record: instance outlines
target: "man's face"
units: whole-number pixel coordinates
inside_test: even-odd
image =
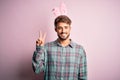
[[[62,22],[60,22],[60,24],[59,22],[55,28],[55,32],[56,31],[58,36],[60,40],[65,40],[69,38],[70,34],[70,32],[71,28],[69,24]]]

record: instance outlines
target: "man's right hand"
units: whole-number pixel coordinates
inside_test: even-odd
[[[46,33],[42,34],[41,30],[39,33],[39,37],[36,42],[36,45],[39,46],[44,46],[45,43]]]

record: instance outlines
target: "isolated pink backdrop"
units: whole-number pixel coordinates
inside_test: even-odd
[[[61,2],[64,1],[67,6],[68,10],[68,15],[72,20],[73,21],[72,25],[71,38],[78,43],[82,45],[85,49],[87,54],[88,70],[88,80],[120,80],[120,26],[120,2],[119,0],[0,0],[0,80],[43,80],[43,73],[39,74],[40,75],[35,75],[32,69],[31,63],[32,59],[33,52],[35,49],[35,42],[38,37],[38,33],[40,29],[44,32],[47,32],[47,36],[46,41],[47,42],[55,40],[57,36],[54,30],[54,26],[53,24],[55,16],[52,13],[52,9],[57,6],[60,6]]]

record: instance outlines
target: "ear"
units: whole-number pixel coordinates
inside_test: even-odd
[[[65,3],[62,3],[60,7],[61,13],[63,15],[67,15],[67,9]]]
[[[60,8],[56,7],[52,10],[53,12],[53,13],[56,17],[60,15],[61,14],[59,9]]]
[[[54,28],[57,33],[57,31],[56,26],[55,28]]]

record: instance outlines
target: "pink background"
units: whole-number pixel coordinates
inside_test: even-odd
[[[35,49],[35,42],[38,37],[38,31],[41,30],[48,33],[47,34],[46,42],[52,41],[56,39],[57,37],[56,32],[55,34],[53,22],[55,17],[52,12],[51,12],[54,7],[59,6],[62,1],[64,1],[67,6],[68,10],[68,15],[72,20],[73,21],[71,34],[71,38],[76,42],[84,46],[85,49],[87,53],[88,71],[88,80],[120,80],[120,26],[120,1],[118,0],[0,0],[0,80],[38,80],[38,79],[42,80],[43,78],[43,73],[36,75],[34,73],[31,66],[31,61],[33,53]]]

